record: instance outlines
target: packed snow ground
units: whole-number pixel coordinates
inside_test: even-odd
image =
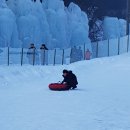
[[[0,130],[130,130],[130,65],[130,54],[124,54],[124,55],[107,58],[96,59],[89,61],[84,61],[64,66],[43,66],[37,66],[33,67],[28,65],[23,67],[17,66],[12,66],[8,67],[4,66],[0,66]],[[77,75],[79,81],[78,90],[69,91],[61,92],[50,91],[48,88],[48,84],[52,82],[57,82],[62,80],[62,70],[65,68],[71,70]]]

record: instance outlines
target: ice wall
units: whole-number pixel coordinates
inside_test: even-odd
[[[121,37],[126,35],[126,21],[122,19],[119,19],[115,17],[106,17],[104,18],[103,27],[104,35],[104,39],[109,39]]]
[[[119,23],[120,33],[121,38],[122,37],[126,35],[126,20],[122,19],[119,19]]]
[[[90,48],[90,41],[88,37],[88,29],[89,31],[87,15],[83,12],[81,10],[78,6],[73,3],[70,4],[68,8],[64,6],[64,4],[63,0],[44,0],[42,4],[37,0],[37,2],[33,2],[30,0],[8,0],[7,2],[7,6],[4,0],[0,0],[6,7],[0,7],[0,22],[3,24],[0,24],[0,44],[2,45],[6,43],[10,44],[12,46],[21,46],[21,42],[23,47],[28,47],[31,42],[35,43],[35,45],[39,47],[41,43],[45,43],[50,48],[67,48],[71,46],[77,45],[81,45],[87,42]]]
[[[88,20],[87,15],[83,12],[81,10],[78,6],[73,3],[70,3],[70,4],[67,11],[68,19],[69,19],[68,21],[69,25],[70,41],[72,45],[77,45],[82,44],[88,42],[89,42],[89,40],[87,36],[88,36],[88,28],[89,30],[88,24]]]
[[[0,7],[3,8],[7,7],[5,0],[0,0]]]
[[[13,13],[8,7],[7,9],[7,6],[4,0],[0,0],[0,45],[1,47],[10,46],[10,44],[13,46],[17,47],[20,46],[20,41],[18,39],[18,33],[17,28],[15,15]]]

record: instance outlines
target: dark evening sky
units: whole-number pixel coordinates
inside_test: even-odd
[[[67,5],[71,2],[77,3],[82,9],[83,10],[85,10],[86,11],[88,7],[88,6],[93,5],[95,5],[99,7],[99,14],[104,15],[111,15],[121,17],[125,17],[125,12],[127,0],[64,0],[66,5]]]

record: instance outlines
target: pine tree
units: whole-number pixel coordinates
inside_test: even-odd
[[[90,26],[89,31],[89,36],[92,42],[94,42],[99,41],[103,39],[103,32],[102,23],[103,23],[98,17],[96,13],[98,12],[98,7],[94,6],[90,6],[87,11],[89,22],[89,28]]]

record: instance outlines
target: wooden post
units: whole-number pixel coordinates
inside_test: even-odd
[[[47,50],[45,50],[46,56],[45,57],[46,61],[46,65],[48,65],[48,55],[49,51]]]
[[[84,61],[85,59],[86,54],[85,56],[86,49],[85,44],[84,42],[84,44]]]
[[[118,56],[120,53],[120,38],[118,38]]]
[[[33,50],[33,67],[35,64],[35,47]]]
[[[130,36],[128,34],[127,43],[127,52],[129,52],[129,46],[130,38],[129,40]]]
[[[73,62],[71,61],[72,59],[72,49],[71,47],[70,56],[70,64]]]
[[[22,47],[21,56],[21,67],[23,64],[23,49]]]
[[[64,63],[64,50],[63,48],[62,60],[62,66]]]
[[[108,38],[108,58],[110,55],[110,42]]]
[[[8,46],[8,67],[10,63],[10,56],[9,51],[10,53],[10,48]]]
[[[98,50],[99,46],[98,48],[99,44],[97,41],[97,43],[96,54],[97,59],[98,57]]]
[[[54,64],[53,65],[55,66],[56,54],[56,48],[54,51]]]
[[[43,51],[43,65],[45,65],[45,48]]]

